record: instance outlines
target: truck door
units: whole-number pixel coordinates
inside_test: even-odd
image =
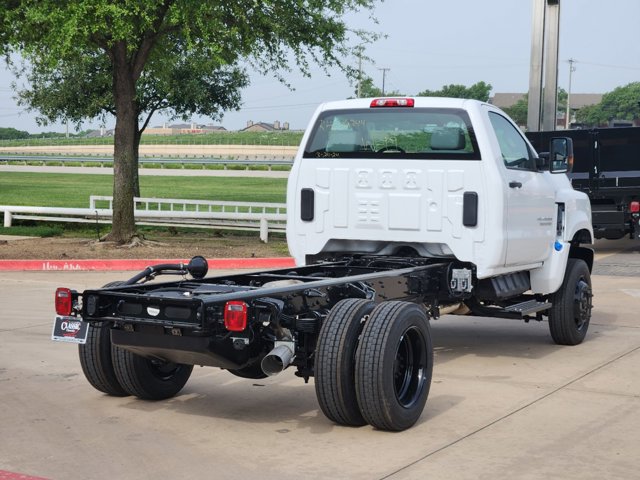
[[[496,112],[488,112],[499,145],[505,168],[503,177],[506,182],[506,216],[505,220],[507,243],[507,248],[505,266],[522,265],[538,263],[548,258],[555,238],[555,217],[556,213],[554,187],[542,172],[537,171],[534,155],[518,129],[508,119]]]

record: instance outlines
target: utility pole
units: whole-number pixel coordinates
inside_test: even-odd
[[[547,37],[545,47],[545,57],[544,74],[545,80],[543,92],[543,101],[542,124],[544,130],[556,130],[557,106],[557,90],[559,39],[560,9],[560,0],[547,0],[547,8],[545,16],[545,28],[547,31]]]
[[[386,72],[390,70],[390,68],[386,68],[385,67],[377,69],[380,70],[383,72],[382,83],[382,94],[384,97],[385,93],[385,86]]]
[[[557,85],[560,7],[560,0],[533,0],[533,14],[531,60],[527,127],[529,131],[550,130],[555,130],[556,126],[557,106]]]
[[[569,75],[568,90],[567,101],[566,112],[565,129],[569,130],[570,126],[571,108],[570,110],[571,100],[572,78],[572,73],[577,69],[573,64],[577,62],[572,58],[568,60],[569,66]]]
[[[546,0],[533,0],[532,23],[531,55],[530,62],[530,74],[528,98],[528,108],[527,127],[528,131],[539,131],[541,124],[542,100],[543,76],[544,54],[544,31],[546,7]]]

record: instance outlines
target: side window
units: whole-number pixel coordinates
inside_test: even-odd
[[[502,116],[493,112],[489,112],[489,117],[495,132],[501,151],[503,160],[506,167],[511,169],[536,170],[535,161],[525,141],[519,131],[506,119]]]

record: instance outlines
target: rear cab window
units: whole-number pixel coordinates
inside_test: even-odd
[[[480,160],[480,154],[474,132],[466,111],[452,108],[401,108],[380,108],[337,110],[324,111],[318,118],[304,150],[303,158],[319,158],[424,159]]]

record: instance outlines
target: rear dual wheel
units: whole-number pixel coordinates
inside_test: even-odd
[[[173,363],[157,359],[148,359],[112,345],[111,338],[111,329],[114,325],[110,322],[92,322],[89,326],[87,341],[85,345],[79,345],[79,358],[84,375],[92,386],[101,392],[114,396],[135,395],[142,399],[155,400],[165,399],[173,396],[181,390],[190,376],[193,366]],[[116,281],[105,285],[104,288],[121,285],[125,282]]]
[[[101,392],[114,396],[125,396],[130,395],[121,385],[116,376],[112,360],[112,347],[110,335],[110,331],[113,324],[110,322],[93,322],[88,325],[87,343],[79,345],[79,357],[81,366],[84,374],[89,383],[96,389]],[[125,282],[117,281],[105,284],[103,288],[121,285]]]
[[[99,391],[114,396],[126,396],[130,394],[122,387],[115,374],[112,359],[112,348],[110,336],[110,331],[112,326],[112,322],[92,322],[88,328],[87,340],[85,344],[79,345],[79,357],[81,366],[85,377],[92,386]]]
[[[174,397],[184,386],[192,373],[193,365],[179,364],[159,359],[151,359],[140,356],[121,348],[113,347],[113,363],[118,380],[124,389],[130,394],[146,400],[160,400]]]
[[[328,418],[341,425],[358,426],[368,423],[379,429],[397,431],[403,430],[413,425],[421,415],[428,396],[433,366],[433,353],[427,316],[418,305],[405,302],[385,302],[374,308],[374,303],[368,300],[348,299],[336,304],[322,326],[316,350],[315,375],[316,392],[321,409]]]
[[[381,430],[400,431],[412,427],[421,415],[429,393],[433,366],[433,351],[427,315],[420,306],[408,302],[390,301],[381,304],[375,308],[364,328],[356,357],[355,371],[357,400],[364,419],[373,426]]]
[[[314,371],[316,395],[322,411],[328,418],[337,424],[351,426],[361,426],[367,423],[361,414],[356,395],[354,374],[356,350],[358,346],[358,341],[366,318],[374,308],[374,302],[362,299],[346,299],[339,302],[334,306],[322,325],[316,349],[315,372]]]

